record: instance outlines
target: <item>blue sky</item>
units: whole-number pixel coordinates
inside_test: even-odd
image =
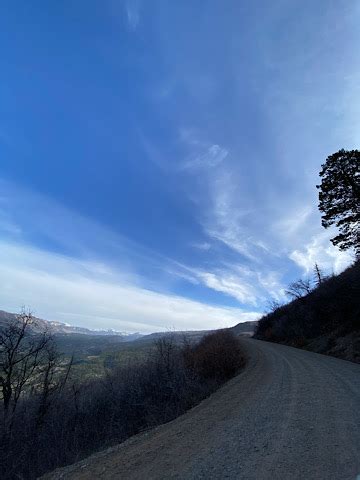
[[[351,253],[341,253],[328,242],[332,233],[322,229],[317,206],[318,171],[326,156],[341,148],[357,148],[359,143],[360,93],[359,34],[360,4],[354,0],[196,1],[135,0],[83,1],[71,2],[2,2],[0,9],[1,78],[0,82],[0,308],[15,311],[25,304],[41,317],[89,327],[148,332],[169,328],[190,329],[223,327],[260,316],[270,299],[285,300],[284,289],[288,283],[311,272],[315,260],[326,271],[341,271],[351,260]]]

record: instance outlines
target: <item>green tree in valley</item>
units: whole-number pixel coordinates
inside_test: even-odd
[[[319,209],[322,214],[322,225],[326,228],[335,225],[339,230],[339,234],[330,240],[343,251],[353,247],[358,258],[360,255],[360,152],[357,150],[347,151],[342,149],[327,158],[320,172],[321,184],[316,186],[319,190]]]

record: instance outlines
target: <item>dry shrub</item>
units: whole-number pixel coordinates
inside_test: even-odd
[[[238,337],[232,332],[228,330],[221,330],[205,336],[198,344],[191,348],[187,348],[185,352],[185,361],[188,366],[192,367],[199,376],[204,379],[211,379],[219,381],[225,381],[234,376],[245,363],[245,358],[240,345]]]

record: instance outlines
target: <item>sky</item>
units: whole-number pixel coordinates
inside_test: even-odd
[[[311,276],[315,261],[327,273],[341,271],[353,261],[352,252],[341,252],[328,241],[334,232],[322,229],[317,204],[318,173],[327,156],[342,148],[358,148],[360,137],[360,3],[355,0],[283,0],[221,1],[117,0],[62,2],[1,1],[0,14],[0,309],[16,312],[24,305],[43,318],[91,328],[112,328],[124,332],[222,328],[260,317],[272,300],[286,301],[285,287],[294,280]]]

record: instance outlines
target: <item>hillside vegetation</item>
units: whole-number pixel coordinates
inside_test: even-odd
[[[324,279],[320,282],[317,287],[308,294],[294,300],[288,304],[281,306],[260,319],[254,336],[259,339],[286,344],[330,355],[360,363],[360,260],[339,275]]]
[[[0,389],[0,448],[0,479],[24,478],[32,479],[57,467],[73,463],[97,451],[121,442],[133,435],[173,419],[201,401],[238,372],[245,362],[238,338],[229,330],[212,332],[195,343],[185,337],[181,345],[173,335],[157,338],[145,357],[109,370],[105,376],[81,382],[72,376],[70,367],[65,377],[58,382],[56,372],[48,368],[44,370],[42,364],[37,363],[26,378],[27,386],[19,396],[10,396],[8,404],[4,404],[4,389]],[[5,338],[15,339],[17,324],[4,331]],[[17,384],[20,373],[14,380],[10,375],[9,386]],[[29,343],[36,341],[31,334],[24,349]],[[18,352],[19,359],[25,358],[24,352]],[[26,353],[26,360],[31,357]]]

